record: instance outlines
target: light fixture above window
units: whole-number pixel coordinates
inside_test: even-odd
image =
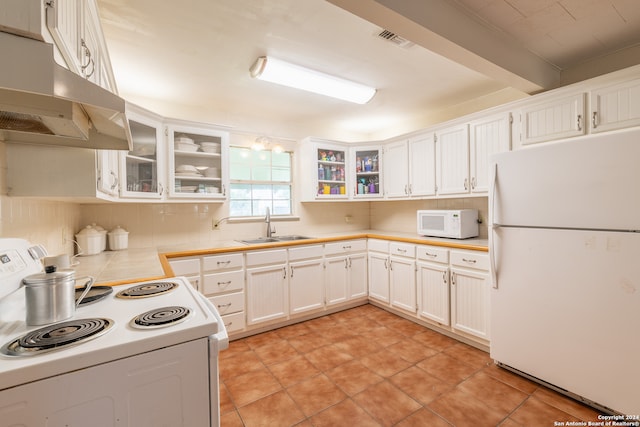
[[[357,83],[322,73],[267,56],[260,56],[250,69],[251,76],[258,79],[316,93],[360,104],[365,104],[375,95],[376,89]]]
[[[279,144],[272,144],[272,140],[265,136],[258,136],[255,140],[251,147],[255,151],[261,151],[270,148],[272,152],[280,153],[284,151],[283,147]]]

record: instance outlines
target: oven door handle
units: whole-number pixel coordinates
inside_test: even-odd
[[[217,333],[210,336],[210,341],[214,341],[217,342],[217,348],[218,352],[227,349],[229,346],[229,340],[225,325],[222,318],[213,304],[202,294],[198,294],[211,313],[216,317],[220,329]]]

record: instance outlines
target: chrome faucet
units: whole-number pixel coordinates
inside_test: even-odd
[[[272,236],[272,234],[275,233],[275,228],[272,229],[271,224],[271,220],[270,211],[269,207],[266,207],[266,212],[265,221],[267,225],[267,230],[266,234],[267,238],[273,237]]]

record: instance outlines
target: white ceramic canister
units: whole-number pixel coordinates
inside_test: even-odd
[[[109,242],[109,246],[110,250],[124,250],[128,248],[128,236],[129,232],[118,226],[108,233]]]
[[[87,226],[75,235],[78,248],[78,255],[81,256],[93,255],[102,252],[102,240],[104,235],[97,230],[91,226]]]
[[[92,223],[91,226],[100,233],[101,237],[100,236],[100,241],[101,249],[102,251],[106,250],[107,246],[107,232],[102,226],[95,224],[97,223]]]

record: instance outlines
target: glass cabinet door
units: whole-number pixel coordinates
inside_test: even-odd
[[[164,190],[160,177],[162,169],[158,162],[162,158],[161,141],[161,124],[152,120],[148,121],[141,117],[129,115],[129,123],[132,137],[133,149],[125,154],[120,168],[121,192],[121,197],[144,198],[161,198]]]
[[[382,168],[381,159],[381,149],[376,147],[372,148],[365,147],[355,149],[352,155],[353,171],[355,178],[353,194],[355,198],[370,198],[381,197],[383,193],[381,186],[382,186],[381,172]]]
[[[347,198],[346,171],[346,151],[332,148],[318,147],[316,151],[317,157],[317,194],[318,198]]]

